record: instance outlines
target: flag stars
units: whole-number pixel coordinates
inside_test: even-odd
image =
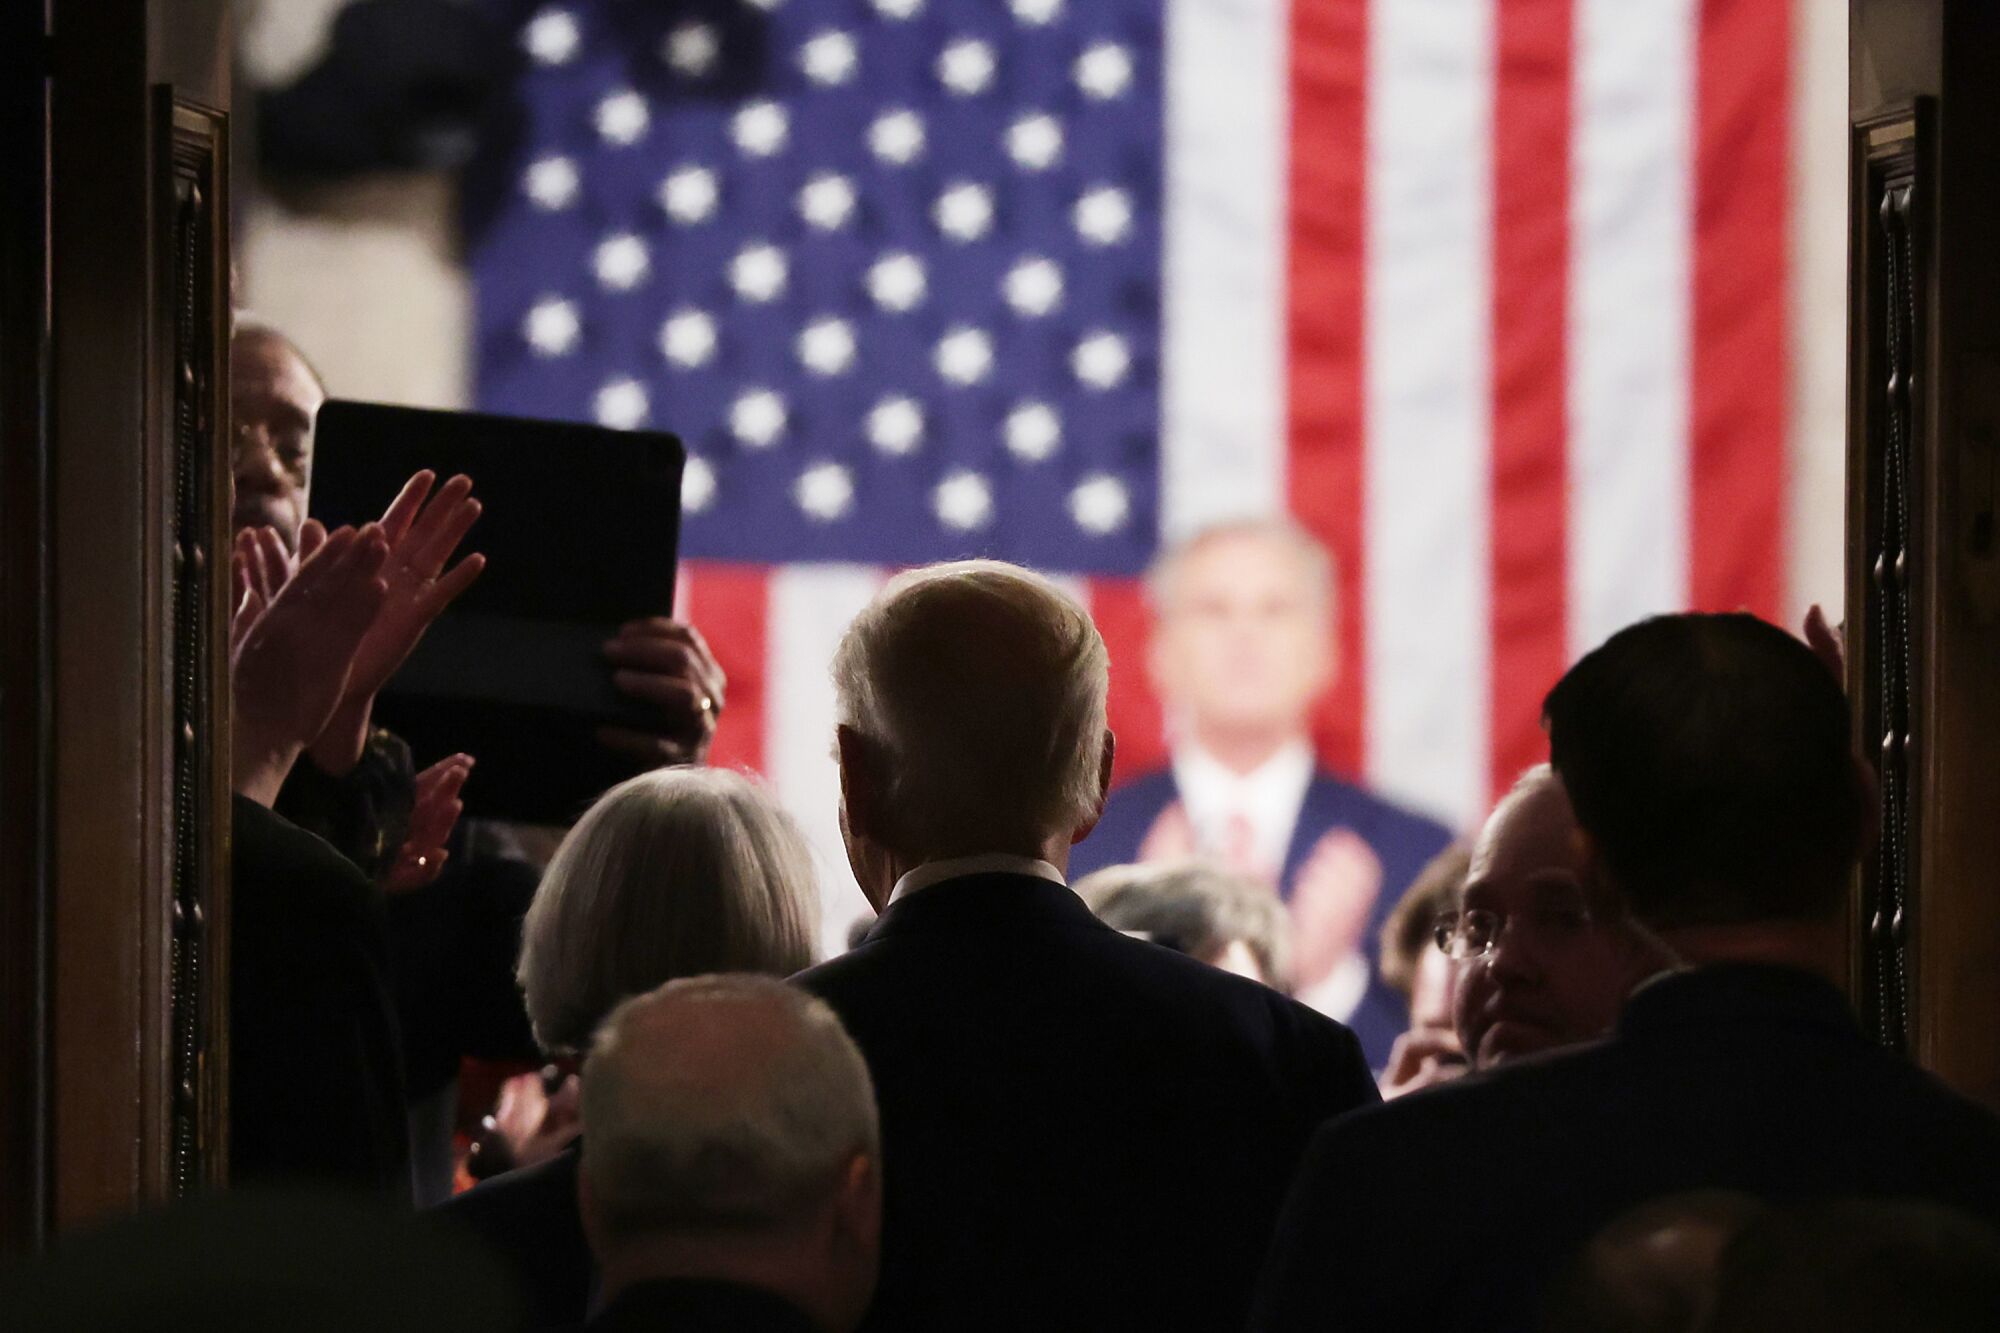
[[[983,381],[991,371],[993,360],[992,337],[982,330],[962,325],[954,328],[938,341],[934,350],[934,361],[937,372],[946,380],[957,385],[968,386]]]
[[[599,284],[609,291],[629,291],[645,279],[650,269],[649,251],[644,241],[628,231],[608,237],[597,246],[593,256],[593,268]]]
[[[867,285],[871,299],[883,310],[901,314],[911,310],[924,300],[927,287],[926,270],[921,260],[905,251],[884,256],[871,266],[867,278]]]
[[[1040,27],[1052,23],[1062,12],[1064,0],[1011,0],[1010,8],[1018,22],[1025,26]]]
[[[1122,242],[1130,235],[1133,221],[1133,212],[1130,197],[1124,190],[1110,186],[1100,186],[1087,191],[1078,198],[1073,210],[1073,222],[1078,233],[1087,243],[1098,246],[1108,246]]]
[[[1086,532],[1098,536],[1106,536],[1123,527],[1130,515],[1130,501],[1125,485],[1115,477],[1107,474],[1094,474],[1072,490],[1068,500],[1068,508],[1073,520]]]
[[[777,103],[766,100],[751,103],[740,109],[732,119],[731,136],[739,150],[751,157],[769,157],[783,150],[789,138],[789,118],[786,109]]]
[[[558,211],[567,207],[575,200],[580,184],[579,174],[573,160],[563,156],[552,156],[540,159],[530,165],[523,178],[524,191],[536,206],[547,211]]]
[[[852,326],[848,321],[830,316],[816,319],[802,331],[797,340],[796,349],[799,360],[812,372],[823,377],[843,374],[852,368],[856,356],[857,344]]]
[[[1042,171],[1055,164],[1060,158],[1064,144],[1064,135],[1060,122],[1047,113],[1033,113],[1016,120],[1007,130],[1006,145],[1008,154],[1020,168],[1030,171]]]
[[[851,219],[857,202],[856,190],[850,178],[832,173],[822,173],[811,178],[799,192],[798,201],[799,212],[809,225],[823,231],[835,231],[844,228]]]
[[[750,449],[762,449],[771,446],[784,434],[788,423],[788,412],[783,398],[771,390],[758,388],[744,391],[731,405],[729,423],[731,433],[740,444]]]
[[[707,511],[713,503],[717,488],[717,479],[712,465],[706,459],[691,455],[686,460],[683,472],[681,490],[681,505],[686,512],[698,514]]]
[[[1020,261],[1009,271],[1003,283],[1003,293],[1008,304],[1020,315],[1031,318],[1048,315],[1060,302],[1064,288],[1063,272],[1056,263],[1044,257],[1030,257]]]
[[[682,225],[692,225],[705,221],[713,215],[719,202],[719,186],[714,172],[704,167],[686,166],[673,171],[660,183],[658,198],[662,208],[673,221]]]
[[[1127,92],[1133,79],[1134,67],[1131,51],[1118,43],[1099,42],[1086,49],[1075,62],[1073,73],[1077,87],[1087,96],[1100,101],[1113,99]]]
[[[693,309],[682,309],[674,313],[663,322],[659,336],[659,345],[663,356],[674,366],[691,369],[707,364],[713,357],[718,341],[715,321],[707,313]]]
[[[940,54],[936,66],[937,76],[947,89],[959,96],[971,96],[987,91],[992,84],[997,68],[997,60],[990,44],[975,38],[962,38],[949,43]]]
[[[522,30],[522,45],[537,63],[547,66],[563,65],[574,57],[580,45],[581,35],[579,26],[574,16],[566,10],[549,6],[539,11]]]
[[[884,17],[893,20],[907,20],[921,12],[924,6],[924,0],[872,0],[873,8]]]
[[[969,531],[986,526],[991,520],[994,508],[990,483],[977,473],[961,470],[951,474],[936,487],[933,494],[933,504],[936,515],[946,527],[959,531]]]
[[[853,79],[857,71],[859,61],[857,44],[850,34],[836,29],[818,33],[800,48],[799,67],[813,83],[826,87],[845,85]]]
[[[920,405],[910,397],[893,395],[881,399],[869,412],[865,425],[869,443],[881,453],[892,456],[906,456],[915,450],[922,440],[925,423]]]
[[[883,113],[871,123],[868,133],[868,148],[880,161],[897,166],[907,165],[921,155],[925,147],[926,135],[923,120],[914,112],[904,108]]]
[[[1126,378],[1130,368],[1130,354],[1124,339],[1110,332],[1096,332],[1079,341],[1072,351],[1071,362],[1073,372],[1079,381],[1092,389],[1107,390],[1117,386]]]
[[[846,516],[852,508],[854,496],[853,482],[848,469],[838,463],[822,462],[807,469],[799,476],[794,487],[794,497],[801,510],[816,520],[830,522]]]
[[[543,298],[530,309],[523,323],[523,336],[536,354],[545,357],[560,357],[574,350],[581,333],[580,317],[574,302],[554,296]]]
[[[703,22],[686,22],[672,29],[661,46],[661,59],[675,72],[691,79],[702,79],[713,69],[721,53],[721,38],[714,24]]]
[[[740,298],[750,303],[765,303],[781,295],[788,281],[788,262],[783,251],[770,244],[754,243],[743,248],[731,262],[730,283]]]
[[[595,112],[595,124],[600,137],[614,146],[631,146],[645,135],[650,125],[650,111],[645,98],[634,90],[626,89],[609,94],[598,103]]]
[[[636,380],[629,377],[619,377],[606,382],[596,393],[593,403],[593,415],[599,424],[612,429],[631,430],[644,424],[649,414],[649,399],[645,387]]]
[[[1027,401],[1019,404],[1010,411],[1004,426],[1005,444],[1010,453],[1023,462],[1034,463],[1044,461],[1055,452],[1061,443],[1062,426],[1058,413],[1045,402]]]
[[[993,194],[987,187],[959,181],[939,195],[933,206],[933,218],[940,231],[955,240],[965,242],[977,240],[990,230],[993,219]]]

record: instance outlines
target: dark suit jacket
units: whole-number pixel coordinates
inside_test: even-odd
[[[355,866],[326,843],[252,801],[233,800],[231,943],[230,1171],[236,1181],[299,1179],[353,1186],[407,1201],[411,1187],[402,1057],[389,977],[381,895]]]
[[[1606,1222],[1646,1200],[1686,1190],[1720,1187],[1783,1200],[1828,1195],[1908,1196],[1946,1204],[2000,1223],[2000,1121],[1900,1058],[1863,1041],[1838,991],[1808,974],[1780,967],[1712,966],[1660,979],[1637,992],[1608,1040],[1398,1100],[1327,1126],[1315,1139],[1287,1208],[1259,1292],[1254,1331],[1532,1328],[1546,1281]]]
[[[671,1279],[640,1284],[623,1291],[583,1327],[586,1333],[818,1333],[817,1327],[805,1313],[772,1292],[731,1282],[689,1279]]]
[[[1237,1328],[1288,1177],[1315,1123],[1377,1097],[1351,1033],[1271,990],[1105,927],[1067,887],[1033,877],[997,873],[934,883],[891,905],[860,947],[795,979],[835,1008],[868,1060],[881,1110],[885,1190],[884,1270],[867,1330],[1070,1329],[1220,1330]]]
[[[1324,772],[1311,781],[1297,815],[1279,882],[1280,895],[1289,901],[1297,876],[1322,836],[1337,828],[1349,828],[1372,848],[1384,868],[1381,888],[1362,941],[1372,969],[1377,968],[1380,930],[1404,891],[1429,860],[1449,843],[1450,832],[1438,822],[1393,804]],[[1114,791],[1097,826],[1072,855],[1070,870],[1073,880],[1105,866],[1135,861],[1142,841],[1158,816],[1180,796],[1171,770],[1163,770],[1138,778]],[[1375,974],[1357,1009],[1345,1019],[1359,1040],[1372,1068],[1386,1065],[1393,1042],[1408,1026],[1407,1004]]]
[[[435,1211],[475,1233],[516,1278],[527,1314],[527,1328],[569,1327],[583,1323],[595,1284],[595,1263],[582,1227],[577,1199],[581,1141],[575,1141],[549,1161],[501,1174],[443,1203]]]

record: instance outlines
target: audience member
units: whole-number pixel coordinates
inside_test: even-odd
[[[1108,867],[1077,881],[1076,890],[1097,917],[1122,932],[1139,936],[1214,966],[1283,991],[1289,991],[1289,922],[1283,906],[1269,888],[1211,863],[1188,861]]]
[[[518,974],[536,1037],[551,1054],[586,1054],[596,1027],[619,1001],[677,978],[732,970],[784,976],[811,963],[818,913],[810,853],[801,833],[764,790],[739,773],[678,767],[651,772],[614,787],[595,803],[562,841],[543,878],[523,927]],[[442,1209],[477,1230],[517,1273],[537,1327],[582,1321],[594,1278],[577,1208],[578,1147],[574,1145],[542,1164],[502,1175],[450,1200]]]
[[[881,917],[860,948],[797,978],[838,1012],[869,1061],[882,1111],[886,1195],[882,1281],[866,1327],[881,1330],[1074,1328],[1221,1329],[1237,1327],[1287,1179],[1315,1122],[1377,1098],[1356,1041],[1344,1028],[1264,987],[1122,934],[1094,918],[1064,880],[1070,848],[1097,820],[1113,755],[1105,720],[1107,652],[1087,613],[1048,580],[994,561],[911,570],[892,581],[849,627],[834,657],[843,825],[851,868]]]
[[[619,1005],[597,1032],[584,1073],[584,1134],[579,1192],[583,1222],[602,1273],[603,1307],[588,1323],[593,1332],[847,1333],[859,1323],[876,1281],[881,1225],[881,1183],[877,1115],[866,1065],[837,1019],[823,1003],[777,980],[741,975],[682,979]]]
[[[1456,1077],[1468,1066],[1454,1026],[1455,963],[1437,939],[1439,917],[1456,911],[1470,862],[1470,849],[1464,841],[1455,841],[1431,859],[1404,892],[1382,929],[1379,943],[1381,980],[1405,999],[1410,1017],[1407,1030],[1397,1038],[1379,1082],[1383,1098],[1390,1098]]]
[[[1608,1219],[1648,1198],[1698,1187],[1732,1189],[1781,1202],[1831,1193],[1917,1197],[2000,1219],[2000,1121],[1860,1034],[1837,983],[1844,976],[1847,879],[1864,839],[1864,777],[1851,750],[1848,705],[1835,681],[1807,646],[1747,614],[1662,616],[1621,631],[1570,669],[1545,701],[1552,756],[1580,825],[1584,880],[1605,903],[1617,902],[1687,964],[1644,985],[1629,999],[1609,1040],[1508,1065],[1329,1125],[1316,1139],[1302,1169],[1260,1286],[1255,1330],[1319,1329],[1331,1319],[1377,1329],[1511,1329],[1529,1327],[1551,1273]]]
[[[1699,1190],[1652,1200],[1614,1219],[1597,1233],[1552,1285],[1540,1324],[1545,1333],[1690,1333],[1702,1326],[1714,1302],[1718,1266],[1723,1250],[1745,1226],[1767,1211],[1768,1205],[1747,1193],[1720,1190]],[[1762,1327],[1783,1328],[1791,1321],[1779,1320]]]
[[[1450,838],[1445,828],[1318,768],[1311,733],[1313,707],[1337,675],[1333,565],[1323,546],[1288,521],[1252,520],[1217,524],[1164,553],[1147,579],[1155,621],[1147,667],[1165,711],[1172,752],[1169,768],[1138,777],[1113,793],[1096,830],[1073,854],[1078,876],[1111,864],[1196,857],[1215,860],[1276,890],[1292,913],[1293,979],[1299,999],[1352,1027],[1373,1067],[1381,1067],[1408,1018],[1399,997],[1376,976],[1376,938],[1391,905],[1384,892],[1407,883]]]

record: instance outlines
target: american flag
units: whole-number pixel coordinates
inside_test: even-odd
[[[1220,519],[1289,509],[1336,554],[1340,675],[1317,728],[1329,764],[1461,825],[1540,751],[1538,699],[1573,656],[1640,615],[1689,606],[1780,612],[1785,570],[1790,0],[562,0],[509,13],[524,54],[511,117],[467,182],[467,248],[477,296],[477,403],[490,411],[670,428],[688,442],[681,613],[703,628],[732,678],[716,759],[765,772],[825,854],[829,944],[864,910],[838,852],[827,660],[843,626],[894,567],[978,553],[1022,561],[1063,576],[1094,609],[1113,652],[1113,721],[1126,774],[1157,766],[1165,746],[1142,666],[1145,616],[1135,577],[1163,542]]]

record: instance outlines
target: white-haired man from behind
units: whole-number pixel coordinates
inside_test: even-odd
[[[597,1033],[582,1081],[583,1144],[579,1199],[584,1225],[600,1265],[603,1304],[586,1327],[594,1333],[643,1329],[653,1333],[723,1329],[744,1333],[848,1333],[866,1310],[876,1279],[881,1218],[878,1120],[867,1068],[838,1019],[821,1001],[771,978],[736,974],[681,979],[619,1004]]]
[[[885,1200],[882,1278],[866,1329],[959,1330],[1084,1327],[1208,1330],[1238,1326],[1289,1175],[1313,1126],[1376,1096],[1352,1033],[1274,991],[1109,928],[1066,885],[1068,853],[1101,812],[1113,743],[1105,724],[1107,650],[1085,610],[1048,580],[1008,564],[980,561],[930,566],[896,577],[853,622],[834,656],[843,826],[851,868],[882,917],[857,950],[795,978],[840,1014],[872,1068],[883,1121]]]

